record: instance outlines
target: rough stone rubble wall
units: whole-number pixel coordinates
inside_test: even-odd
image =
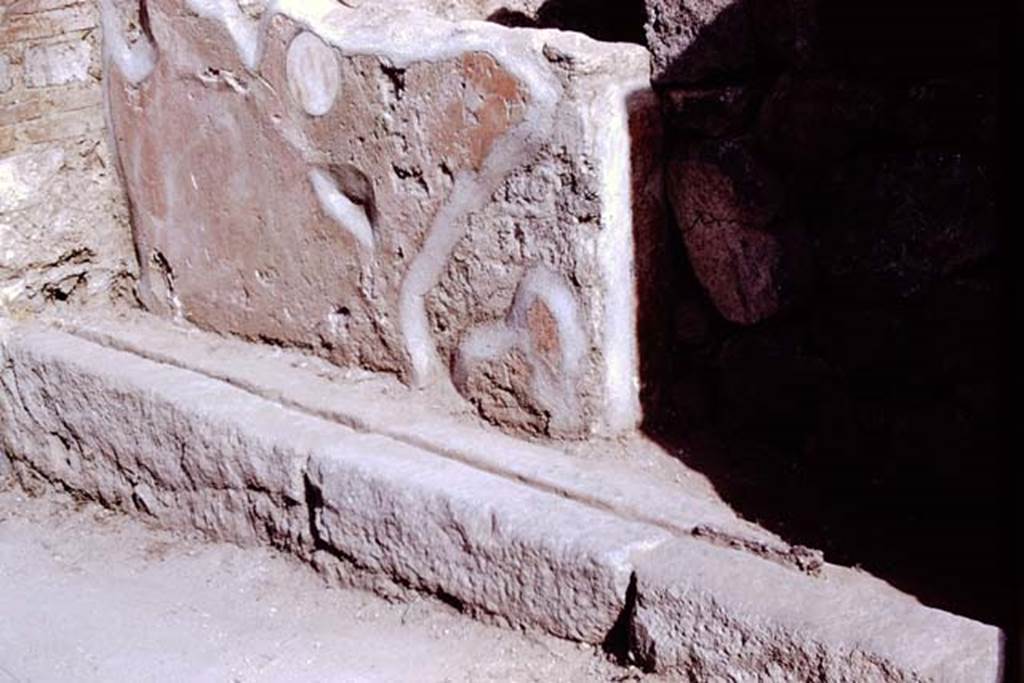
[[[5,0],[0,6],[0,313],[32,312],[63,303],[88,304],[132,299],[136,267],[128,224],[128,211],[106,141],[101,83],[99,13],[92,0]]]

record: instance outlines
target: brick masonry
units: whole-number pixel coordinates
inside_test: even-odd
[[[11,313],[32,311],[67,302],[87,303],[131,296],[135,267],[130,241],[127,208],[106,143],[101,82],[101,49],[98,6],[93,1],[45,0],[15,0],[0,7],[0,311]]]

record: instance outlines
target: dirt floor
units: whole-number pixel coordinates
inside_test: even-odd
[[[639,680],[639,673],[612,665],[600,651],[552,638],[506,630],[472,621],[442,604],[427,600],[406,604],[389,603],[365,592],[328,588],[316,574],[296,561],[265,551],[184,539],[100,508],[58,496],[35,500],[11,491],[0,493],[0,683],[62,681],[613,681]]]

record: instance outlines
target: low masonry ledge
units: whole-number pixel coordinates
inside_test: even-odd
[[[87,317],[56,323],[0,321],[0,476],[34,492],[56,487],[171,527],[245,545],[269,545],[303,559],[332,579],[390,594],[419,592],[445,599],[477,617],[594,644],[620,642],[648,669],[703,680],[998,681],[1003,643],[999,629],[929,608],[867,575],[830,564],[736,517],[724,504],[686,485],[670,483],[607,458],[592,459],[494,434],[468,417],[447,415],[424,394],[364,373],[342,370],[298,354],[230,340],[141,316],[123,320]],[[409,417],[396,427],[395,413]]]

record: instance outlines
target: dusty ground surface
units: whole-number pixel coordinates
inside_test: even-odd
[[[185,539],[95,507],[57,496],[33,500],[15,491],[0,492],[0,682],[89,681],[578,681],[637,680],[636,672],[613,666],[600,652],[556,639],[504,630],[472,621],[433,601],[393,604],[363,592],[330,588],[303,566],[270,552]]]

